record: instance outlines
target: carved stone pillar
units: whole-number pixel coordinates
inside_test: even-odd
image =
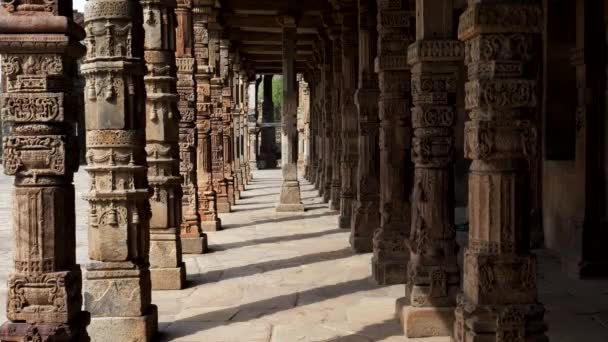
[[[322,79],[324,96],[323,107],[324,124],[323,133],[325,137],[324,142],[324,168],[322,178],[323,189],[321,194],[324,202],[329,203],[331,196],[331,190],[333,170],[333,159],[335,156],[333,126],[334,119],[332,109],[333,97],[338,95],[334,94],[333,79],[333,66],[332,62],[333,48],[331,41],[323,40],[323,64]]]
[[[372,268],[373,278],[380,284],[406,283],[406,269],[409,258],[409,253],[405,246],[405,240],[410,232],[410,208],[409,197],[411,186],[412,169],[410,159],[411,128],[410,111],[410,72],[407,63],[407,46],[414,41],[415,25],[415,2],[411,0],[400,0],[396,1],[378,1],[378,54],[376,62],[380,89],[379,107],[380,129],[379,133],[380,151],[380,206],[381,218],[380,227],[374,234]]]
[[[537,150],[536,125],[533,121],[538,104],[537,83],[541,52],[540,36],[543,26],[543,16],[539,1],[482,1],[471,2],[461,17],[458,32],[459,39],[465,42],[465,63],[468,68],[468,79],[465,85],[466,105],[471,120],[465,123],[465,156],[472,160],[469,176],[469,242],[464,254],[464,271],[463,292],[458,299],[458,306],[455,312],[454,341],[549,341],[544,334],[546,328],[543,322],[544,308],[538,301],[536,257],[529,251],[530,217],[529,163]]]
[[[297,30],[294,18],[285,16],[280,19],[283,27],[283,100],[282,127],[282,171],[283,179],[279,201],[276,208],[277,212],[285,212],[304,211],[304,207],[301,202],[300,187],[297,175],[297,122],[296,118],[297,112],[298,93],[296,87],[296,72],[295,67]]]
[[[249,141],[249,148],[247,153],[249,153],[249,160],[250,170],[257,170],[258,148],[258,142],[259,128],[257,124],[257,92],[256,81],[254,80],[248,83],[248,94],[249,100],[248,104],[247,125],[247,129]],[[250,180],[253,176],[249,176]]]
[[[456,117],[456,102],[459,67],[464,55],[464,47],[455,37],[452,16],[453,0],[417,0],[417,41],[408,48],[408,62],[412,69],[412,124],[414,135],[412,147],[412,160],[415,164],[414,185],[412,198],[411,231],[407,244],[410,250],[405,300],[410,306],[397,308],[406,337],[451,336],[457,293],[460,287],[460,275],[457,259],[458,250],[454,225],[454,168],[453,161],[454,135],[452,130]]]
[[[372,239],[374,231],[380,227],[379,191],[380,183],[379,168],[378,125],[379,127],[378,108],[379,91],[377,75],[374,71],[374,60],[377,53],[377,42],[376,19],[377,8],[375,0],[359,0],[359,73],[358,88],[355,96],[355,100],[358,111],[359,132],[358,141],[358,153],[357,196],[353,210],[353,217],[351,225],[350,243],[352,250],[358,253],[372,252]]]
[[[220,51],[220,64],[219,75],[221,79],[221,97],[222,119],[222,145],[223,158],[222,171],[226,188],[226,196],[218,197],[218,212],[223,213],[227,213],[231,211],[231,206],[235,204],[235,186],[233,152],[233,142],[234,132],[232,116],[232,107],[233,101],[231,85],[232,77],[232,65],[234,58],[230,51],[231,47],[231,43],[229,39],[221,38],[219,43]],[[222,29],[221,36],[226,36]]]
[[[239,129],[240,138],[239,153],[241,172],[243,179],[243,185],[241,191],[245,191],[245,185],[249,184],[251,173],[249,166],[249,140],[247,124],[248,106],[248,83],[246,82],[247,76],[244,69],[241,69],[241,72],[239,76],[239,89],[241,102],[240,121],[240,131]]]
[[[335,137],[332,140],[333,159],[329,159],[332,164],[331,185],[329,203],[329,208],[336,211],[340,211],[340,202],[342,181],[341,178],[341,165],[342,149],[341,128],[342,124],[341,115],[342,101],[344,101],[342,94],[343,90],[342,85],[343,81],[342,66],[342,47],[340,19],[336,12],[335,17],[335,25],[329,29],[329,35],[333,46],[332,53],[332,82],[331,90],[332,94],[331,101],[331,116],[332,118],[331,135]]]
[[[94,341],[122,341],[127,334],[132,340],[149,341],[157,329],[157,309],[151,302],[151,284],[149,266],[150,234],[150,190],[147,177],[145,138],[144,37],[142,22],[142,12],[137,2],[121,0],[89,0],[85,8],[85,16],[87,55],[81,69],[86,81],[87,172],[90,178],[90,192],[83,197],[89,202],[89,257],[92,261],[87,266],[86,283],[84,296],[85,308],[93,316],[88,330]]]
[[[276,151],[276,144],[275,127],[263,127],[261,131],[261,149],[260,156],[262,160],[261,167],[264,168],[277,168]],[[264,75],[262,83],[263,89],[262,118],[262,123],[274,123],[274,108],[272,96],[272,81],[273,75]]]
[[[240,70],[240,63],[236,55],[234,64],[232,64],[233,72],[231,79],[233,99],[231,107],[232,127],[233,137],[231,141],[233,157],[232,171],[234,180],[234,192],[236,200],[240,199],[240,192],[244,190],[244,180],[241,167],[240,145],[241,139],[241,122],[242,112],[241,114],[242,104],[240,94],[240,82],[239,78]]]
[[[0,97],[0,115],[5,124],[10,123],[10,131],[3,139],[3,163],[5,175],[15,176],[12,195],[13,263],[14,268],[8,277],[7,320],[0,328],[0,341],[56,341],[87,340],[86,334],[87,314],[81,311],[82,299],[82,277],[80,267],[76,262],[75,220],[73,174],[78,168],[80,158],[73,125],[77,119],[78,102],[74,100],[73,79],[77,72],[75,61],[86,52],[77,41],[84,38],[85,32],[72,21],[72,13],[59,8],[56,2],[45,3],[17,1],[0,4],[0,52],[2,60],[1,69],[5,87]]]
[[[217,53],[213,43],[218,40],[214,38],[213,31],[209,29],[213,3],[210,1],[193,8],[194,20],[194,53],[196,61],[196,72],[195,76],[197,93],[196,94],[196,130],[197,146],[197,182],[198,186],[199,212],[201,219],[201,230],[206,231],[215,231],[221,229],[221,221],[217,215],[217,194],[214,188],[212,137],[213,118],[215,107],[213,101],[210,81],[215,68],[215,57]]]
[[[341,136],[341,143],[342,147],[340,159],[341,169],[340,213],[339,220],[339,228],[350,229],[351,225],[354,201],[357,193],[358,135],[357,109],[354,100],[357,87],[358,59],[357,36],[357,24],[358,20],[356,8],[350,8],[341,13],[342,25],[341,32],[342,50],[341,61],[342,67],[341,72],[342,86],[340,114]]]
[[[304,80],[302,74],[297,74],[297,90],[298,94],[297,109],[297,114],[296,118],[297,124],[297,134],[298,138],[297,149],[298,150],[297,157],[297,168],[298,174],[303,175],[305,174],[305,163],[306,153],[305,149],[306,133],[305,125],[306,107],[308,106],[307,101],[308,86]]]
[[[153,289],[181,289],[185,282],[186,272],[182,257],[180,234],[182,201],[181,178],[179,171],[179,123],[180,117],[177,106],[175,51],[175,18],[174,9],[175,3],[142,0],[145,36],[144,45],[144,54],[147,70],[144,80],[146,91],[146,148],[148,168],[148,180],[153,192],[150,202],[152,214],[150,221],[150,270]]]
[[[316,142],[314,146],[315,152],[314,166],[315,170],[314,183],[315,187],[319,192],[319,196],[323,197],[323,188],[324,154],[325,134],[324,130],[325,124],[325,120],[323,106],[325,93],[322,75],[323,75],[323,58],[322,43],[315,46],[315,62],[313,71],[314,85],[315,115],[316,119],[313,123],[315,130]]]
[[[196,69],[196,62],[193,49],[194,38],[200,41],[201,37],[193,37],[193,28],[192,10],[190,2],[186,0],[179,0],[176,12],[177,21],[176,34],[176,53],[177,75],[178,109],[180,113],[179,132],[180,164],[180,171],[182,178],[182,218],[180,235],[183,253],[192,254],[201,254],[207,251],[207,238],[201,229],[201,218],[199,214],[199,207],[197,176],[197,136],[195,120],[196,116],[196,85],[194,77]]]

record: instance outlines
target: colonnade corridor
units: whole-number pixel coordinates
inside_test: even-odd
[[[348,229],[337,229],[338,213],[330,211],[309,182],[302,180],[302,200],[307,210],[302,213],[279,214],[275,210],[281,186],[281,170],[253,170],[253,178],[230,213],[220,215],[224,230],[208,233],[211,252],[203,255],[185,255],[187,282],[184,290],[153,291],[152,302],[158,306],[159,318],[158,341],[261,342],[323,342],[418,341],[422,342],[449,341],[447,337],[407,339],[395,317],[395,300],[403,296],[404,285],[378,286],[370,279],[370,254],[354,254],[348,245]],[[608,342],[608,280],[576,280],[566,277],[560,270],[559,260],[542,251],[537,251],[539,258],[539,296],[547,310],[545,320],[549,327],[548,336],[552,342]],[[0,236],[0,268],[10,270],[12,231],[10,215],[12,178],[3,174],[0,178]],[[77,235],[77,262],[84,268],[87,262],[87,226],[88,206],[81,196],[87,191],[88,175],[82,170],[75,174]],[[3,271],[0,275],[0,314],[5,315],[7,274]],[[466,234],[460,233],[459,242],[463,245]]]

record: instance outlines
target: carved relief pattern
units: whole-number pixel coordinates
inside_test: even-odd
[[[199,215],[201,219],[201,229],[205,225],[217,226],[219,222],[217,215],[217,194],[213,182],[213,167],[214,159],[212,147],[212,130],[215,106],[212,92],[211,79],[215,70],[216,46],[219,50],[218,40],[211,33],[209,25],[214,18],[211,14],[211,7],[205,7],[193,8],[194,22],[194,31],[202,34],[195,34],[194,47],[194,54],[196,62],[196,71],[195,75],[196,83],[196,132],[197,142],[196,146],[197,152],[196,157],[197,169],[198,205]]]
[[[89,0],[85,7],[85,27],[89,49],[81,68],[86,81],[85,96],[87,152],[86,157],[90,183],[89,192],[83,196],[89,203],[89,258],[93,261],[87,265],[85,296],[85,309],[91,313],[92,318],[102,317],[145,316],[151,311],[151,291],[149,265],[151,209],[149,204],[150,190],[147,176],[144,123],[145,118],[144,53],[144,34],[140,6],[129,1]],[[109,49],[91,48],[92,41],[96,44],[107,44]],[[109,340],[118,339],[110,330],[105,337]]]
[[[543,319],[544,309],[538,301],[535,257],[529,250],[529,239],[524,232],[529,232],[529,163],[534,157],[537,147],[536,126],[533,121],[537,108],[537,63],[541,62],[540,35],[542,28],[542,6],[537,3],[478,1],[470,4],[460,18],[459,37],[465,44],[465,62],[468,68],[468,80],[465,86],[466,96],[465,103],[470,118],[465,127],[465,156],[472,160],[469,178],[469,216],[470,220],[469,245],[465,251],[463,293],[458,300],[455,327],[455,341],[465,341],[478,334],[483,334],[488,340],[505,341],[545,340]]]
[[[358,150],[358,130],[357,109],[355,105],[355,94],[357,83],[358,57],[357,40],[357,12],[356,11],[342,13],[342,32],[341,36],[342,44],[342,79],[343,86],[342,101],[340,110],[341,118],[340,123],[341,127],[342,153],[340,160],[341,168],[340,221],[340,228],[351,228],[351,222],[355,199],[357,192],[357,168],[359,155]]]
[[[331,125],[331,134],[333,137],[332,142],[333,158],[329,159],[332,164],[330,202],[330,209],[340,211],[340,199],[342,190],[341,186],[342,184],[341,165],[340,161],[342,156],[343,146],[341,137],[342,133],[342,124],[341,115],[342,101],[345,100],[344,96],[342,65],[342,52],[341,27],[337,26],[330,28],[330,36],[333,46],[332,57],[333,84],[331,88],[333,95],[331,98],[331,114],[332,118]]]
[[[458,64],[464,57],[460,41],[441,41],[419,40],[408,49],[408,60],[412,67],[412,99],[415,106],[412,110],[412,126],[414,130],[411,153],[412,160],[415,164],[414,186],[412,198],[411,231],[408,241],[411,257],[408,266],[408,277],[406,292],[413,306],[456,306],[456,294],[460,284],[460,275],[457,263],[457,249],[453,218],[453,184],[452,163],[454,140],[452,128],[455,122]]]
[[[76,263],[74,188],[72,184],[73,174],[78,169],[78,152],[73,129],[75,122],[72,82],[76,61],[85,51],[76,43],[85,33],[79,28],[66,32],[49,31],[40,17],[59,16],[57,1],[0,1],[0,11],[5,13],[0,21],[8,20],[0,33],[1,72],[5,89],[0,95],[0,112],[2,121],[9,130],[2,138],[4,173],[14,177],[14,187],[12,193],[13,269],[8,278],[6,317],[10,320],[0,328],[0,339],[14,341],[52,335],[44,326],[54,328],[65,327],[74,329],[69,339],[80,340],[83,326],[76,320],[82,316],[82,282],[80,268]],[[20,33],[18,27],[24,27],[34,21],[42,21],[35,30]],[[8,27],[13,22],[16,27]]]
[[[398,1],[378,1],[378,53],[376,61],[378,71],[380,95],[379,100],[379,114],[380,122],[379,135],[380,157],[380,228],[374,233],[372,268],[374,279],[383,284],[405,282],[405,269],[410,256],[405,246],[405,238],[409,235],[410,227],[409,193],[412,174],[410,162],[407,157],[410,153],[411,130],[410,107],[410,72],[407,63],[407,46],[412,42],[415,35],[415,1],[407,0]]]
[[[353,210],[353,217],[351,225],[351,247],[358,252],[372,252],[372,242],[373,232],[380,227],[379,202],[380,197],[378,133],[379,126],[378,109],[379,88],[377,75],[374,71],[374,59],[377,53],[376,42],[377,42],[376,17],[377,8],[374,0],[359,0],[359,64],[358,75],[359,79],[358,88],[354,98],[358,113],[358,144],[357,194]]]
[[[222,145],[223,159],[222,171],[226,189],[226,197],[218,197],[218,207],[222,212],[230,211],[231,206],[235,204],[235,181],[233,148],[234,130],[234,123],[232,119],[233,101],[232,91],[233,71],[233,55],[230,51],[230,40],[221,38],[219,45],[220,51],[219,55],[221,86],[221,101],[220,101],[222,129],[222,139],[216,141]]]

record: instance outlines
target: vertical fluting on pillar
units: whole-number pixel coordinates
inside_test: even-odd
[[[221,113],[221,128],[222,136],[221,143],[222,145],[221,150],[223,154],[221,169],[226,190],[225,196],[218,196],[218,212],[223,213],[227,213],[231,211],[231,207],[235,204],[235,181],[233,165],[233,148],[234,124],[232,118],[233,106],[232,85],[232,64],[234,60],[234,55],[230,52],[231,48],[231,41],[225,37],[226,35],[222,28],[219,43],[219,72],[221,97],[220,101]]]
[[[415,25],[415,2],[411,0],[401,0],[395,1],[377,0],[378,15],[378,53],[376,60],[380,91],[379,108],[380,128],[379,132],[380,154],[380,210],[381,216],[380,227],[374,234],[372,268],[373,278],[380,284],[406,283],[406,269],[409,258],[409,252],[404,243],[410,232],[410,208],[409,197],[411,186],[412,169],[410,159],[411,132],[410,95],[410,72],[407,63],[407,47],[414,41]]]
[[[342,98],[343,88],[342,61],[341,18],[338,13],[334,13],[333,17],[334,25],[329,30],[329,35],[333,47],[331,56],[332,70],[332,84],[331,88],[332,94],[331,110],[332,124],[330,134],[334,136],[331,147],[334,158],[330,159],[332,165],[330,197],[329,200],[329,209],[336,211],[340,211],[340,200],[342,187],[341,174],[341,161],[343,146],[341,136],[341,131],[342,125],[341,114],[342,102],[346,99]]]
[[[454,225],[454,184],[453,160],[454,136],[452,128],[456,118],[456,103],[458,75],[464,54],[464,46],[455,37],[452,17],[453,0],[417,0],[417,41],[408,48],[408,62],[412,69],[412,125],[414,134],[411,154],[415,167],[413,193],[411,197],[411,232],[407,242],[410,252],[405,299],[398,301],[410,304],[402,308],[397,304],[397,313],[401,320],[405,335],[411,338],[437,336],[450,336],[452,332],[456,299],[460,286],[460,275],[457,259],[458,250]]]
[[[193,27],[194,39],[194,53],[196,65],[195,79],[196,87],[196,144],[197,151],[196,160],[197,166],[198,204],[199,215],[201,219],[201,230],[206,231],[216,231],[221,229],[221,221],[217,214],[217,194],[214,190],[212,144],[212,117],[215,107],[212,102],[212,96],[210,81],[215,69],[215,60],[216,52],[214,44],[213,34],[209,27],[212,13],[213,2],[209,1],[193,8],[194,23]]]
[[[196,116],[196,85],[194,77],[196,69],[196,61],[193,54],[194,50],[193,24],[191,3],[186,0],[178,0],[176,14],[177,19],[176,36],[176,50],[178,109],[180,113],[179,132],[180,170],[182,178],[182,217],[180,233],[182,252],[188,254],[201,254],[207,251],[207,238],[201,229],[201,217],[199,213],[199,207],[197,176],[197,135],[195,122]]]
[[[334,93],[333,80],[333,66],[332,62],[333,48],[331,41],[323,39],[323,64],[322,77],[324,97],[323,106],[324,128],[323,126],[324,144],[324,167],[322,179],[323,193],[322,191],[323,202],[328,203],[331,197],[331,190],[333,170],[333,160],[335,156],[334,144],[333,123],[335,121],[332,110],[333,97],[339,95]]]
[[[530,211],[529,163],[537,148],[536,125],[533,121],[538,104],[537,83],[541,54],[541,37],[543,17],[540,1],[482,1],[469,2],[468,9],[461,15],[458,31],[459,39],[465,42],[465,63],[468,68],[468,79],[465,85],[466,105],[470,119],[465,125],[465,156],[472,160],[469,175],[469,211],[470,227],[468,245],[464,254],[464,272],[463,291],[457,301],[454,341],[547,341],[543,320],[544,308],[538,301],[536,257],[529,251]]]
[[[179,170],[179,126],[180,116],[177,105],[175,50],[175,1],[141,0],[144,17],[143,25],[145,33],[144,46],[144,56],[147,72],[144,78],[146,93],[146,148],[148,168],[148,181],[153,192],[149,202],[152,213],[150,220],[150,269],[152,288],[156,290],[169,289],[180,289],[184,286],[186,274],[185,265],[182,260],[182,255],[180,233],[182,202],[181,176]]]
[[[372,238],[375,230],[380,227],[379,190],[380,184],[380,175],[379,170],[380,164],[378,132],[379,128],[378,107],[378,101],[380,93],[378,86],[378,77],[374,70],[374,60],[377,54],[377,44],[376,17],[377,11],[376,0],[359,0],[359,71],[358,88],[355,96],[355,100],[358,111],[358,154],[357,197],[354,204],[350,238],[350,243],[352,250],[358,253],[365,253],[373,251]]]
[[[314,186],[319,192],[319,196],[323,198],[323,181],[324,161],[325,163],[324,154],[325,135],[324,133],[325,121],[323,107],[325,93],[323,83],[323,58],[322,43],[316,42],[314,53],[314,67],[312,72],[315,88],[314,86],[315,120],[313,121],[315,136],[315,143],[314,148],[315,152],[314,165]]]
[[[297,174],[297,141],[298,137],[297,128],[297,116],[298,96],[296,74],[295,68],[297,31],[296,22],[294,18],[289,16],[283,16],[279,18],[282,27],[283,71],[283,112],[281,117],[282,129],[282,173],[283,179],[279,198],[279,202],[276,207],[276,212],[291,212],[304,211],[304,206],[301,202],[300,187]]]
[[[0,52],[2,60],[1,69],[6,91],[0,95],[0,112],[3,122],[10,125],[10,131],[3,139],[3,164],[5,175],[15,176],[12,194],[13,270],[8,277],[7,308],[6,314],[8,319],[0,328],[0,340],[5,341],[86,341],[87,314],[81,311],[82,297],[82,283],[80,266],[76,262],[76,248],[73,174],[78,168],[80,158],[73,126],[77,119],[78,103],[74,98],[73,79],[77,73],[75,62],[86,50],[77,42],[84,38],[85,32],[72,21],[72,13],[59,9],[56,2],[40,4],[23,1],[16,1],[0,10]]]
[[[341,180],[340,203],[339,228],[350,229],[351,225],[354,201],[357,193],[358,135],[358,127],[357,108],[354,100],[357,87],[358,68],[357,27],[358,18],[356,4],[344,9],[340,14],[342,23],[340,39],[342,43],[341,58],[341,70],[342,88],[340,108],[340,123],[341,141],[340,170]]]
[[[251,170],[257,170],[259,137],[260,130],[258,126],[257,100],[257,92],[256,79],[248,83],[248,94],[249,100],[248,104],[247,127],[246,125],[249,141],[249,149],[246,151],[249,155],[249,170],[248,176],[251,180]]]
[[[232,130],[232,140],[231,138],[233,159],[232,166],[232,171],[234,182],[234,192],[235,200],[240,199],[240,192],[244,190],[244,182],[241,168],[240,147],[240,143],[241,137],[240,133],[241,129],[241,113],[242,105],[240,96],[239,85],[240,62],[238,54],[234,53],[234,62],[231,64],[233,72],[231,76],[232,92],[231,118]]]
[[[86,310],[90,312],[92,317],[88,330],[93,341],[121,341],[127,338],[149,341],[157,329],[157,309],[151,302],[151,284],[149,266],[150,234],[150,190],[147,177],[145,135],[144,41],[141,6],[138,1],[122,0],[89,0],[85,7],[85,16],[87,55],[81,69],[86,79],[86,87],[87,171],[90,177],[90,190],[84,197],[89,203],[89,257],[91,261],[87,266],[84,300]]]
[[[261,161],[261,168],[267,169],[277,168],[276,147],[276,142],[275,127],[266,127],[261,128],[261,149],[260,153]],[[272,96],[272,85],[273,75],[264,75],[262,83],[263,91],[262,116],[262,123],[274,123],[274,106]]]

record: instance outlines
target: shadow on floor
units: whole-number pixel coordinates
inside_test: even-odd
[[[277,270],[320,262],[347,258],[352,256],[353,252],[347,248],[334,251],[324,252],[300,256],[292,258],[280,260],[272,260],[264,262],[251,264],[244,266],[234,267],[221,270],[212,271],[202,274],[196,274],[188,275],[188,287],[198,286],[207,283],[206,279],[217,279],[220,281],[263,273]]]
[[[283,217],[279,217],[268,219],[258,220],[247,223],[238,224],[230,225],[223,226],[224,229],[233,229],[246,227],[265,224],[269,223],[286,222],[291,221],[312,219],[327,216],[333,216],[337,215],[337,212],[329,212],[325,213],[312,215],[306,215],[302,213],[293,214],[293,216]]]
[[[217,244],[210,244],[210,248],[211,246],[214,251],[221,251],[255,245],[273,243],[307,239],[345,232],[343,229],[333,229],[335,230],[330,230],[311,233],[288,235],[283,236],[266,238],[249,240],[248,241],[229,243]]]
[[[382,340],[394,336],[402,336],[403,332],[399,324],[396,319],[387,320],[366,326],[360,330],[352,334],[321,341],[319,342],[348,342],[359,341],[362,337],[374,341]]]
[[[224,326],[239,322],[244,322],[293,308],[312,304],[358,292],[372,290],[379,287],[371,282],[370,278],[364,278],[326,286],[279,296],[242,305],[205,313],[182,319],[176,320],[172,323],[168,325],[165,332],[159,332],[158,341],[165,341],[194,334],[201,331],[219,326]]]

